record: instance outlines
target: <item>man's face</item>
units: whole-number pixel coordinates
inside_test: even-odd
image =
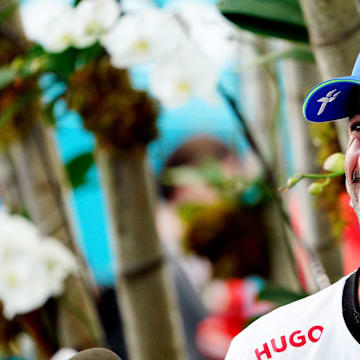
[[[345,167],[346,179],[348,191],[350,195],[354,209],[358,218],[360,224],[360,112],[350,118],[348,127],[349,131],[349,142],[347,148],[345,160]]]

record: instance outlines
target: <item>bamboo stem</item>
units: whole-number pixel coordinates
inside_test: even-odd
[[[11,154],[5,148],[0,151],[0,196],[10,211],[17,213],[24,213],[24,203],[23,198],[20,192],[20,181],[17,174]]]
[[[34,125],[29,134],[20,139],[9,147],[8,151],[13,162],[7,162],[12,165],[14,169],[6,168],[14,173],[10,176],[17,179],[18,193],[23,206],[29,213],[30,217],[43,235],[55,237],[77,254],[81,260],[81,254],[76,245],[73,228],[70,221],[71,217],[65,194],[64,179],[62,168],[51,133],[38,121],[34,121]],[[76,305],[77,308],[82,309],[83,315],[88,319],[87,323],[82,322],[69,311],[59,304],[59,329],[62,335],[62,346],[68,346],[80,349],[92,346],[102,345],[103,336],[93,299],[89,291],[90,281],[85,279],[85,270],[81,277],[70,276],[67,281],[67,285],[63,297]],[[21,52],[26,53],[29,48],[23,30],[20,19],[17,0],[0,0],[0,11],[10,6],[16,6],[10,18],[0,24],[0,34],[5,38],[15,43]],[[88,331],[89,323],[95,328],[97,335],[96,339],[90,336]],[[14,206],[14,202],[3,193],[3,198],[9,207]],[[9,181],[5,178],[0,184],[5,184]],[[38,120],[37,116],[28,120]],[[3,187],[2,190],[6,191],[8,187]],[[83,260],[83,268],[86,269],[85,264]]]
[[[357,1],[353,0],[344,1],[340,0],[325,1],[321,0],[300,0],[300,4],[305,18],[310,35],[311,42],[315,55],[316,61],[323,79],[324,80],[334,77],[342,77],[350,74],[359,51],[360,33],[360,16]],[[348,139],[347,132],[347,123],[342,121],[337,121],[336,124],[341,150],[345,152]]]
[[[113,232],[117,250],[119,266],[117,294],[124,314],[126,339],[128,343],[131,360],[157,360],[170,359],[179,360],[185,358],[180,319],[177,310],[175,299],[168,275],[165,270],[165,261],[163,251],[157,236],[153,215],[153,207],[144,151],[112,154],[98,147],[97,159],[102,172],[102,180],[106,191],[106,195],[113,228]]]
[[[65,194],[64,183],[64,177],[51,132],[40,123],[36,123],[31,130],[30,134],[12,145],[10,151],[14,160],[16,171],[21,179],[20,186],[25,207],[29,212],[30,217],[38,227],[41,233],[46,236],[53,236],[74,252],[82,262],[82,269],[87,268],[76,243],[69,210]],[[89,287],[93,286],[88,278],[86,270],[80,274],[81,278],[73,276],[69,276],[65,292],[62,296],[69,302],[75,304],[77,308],[81,309],[87,322],[80,321],[74,314],[63,306],[59,306],[59,330],[61,334],[60,338],[63,345],[81,349],[102,344],[103,335],[94,302],[93,295],[89,292]],[[89,326],[94,327],[97,337],[90,336]]]

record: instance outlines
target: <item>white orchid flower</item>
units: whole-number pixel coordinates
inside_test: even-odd
[[[82,0],[76,7],[74,17],[76,20],[73,24],[73,34],[74,46],[80,48],[88,47],[93,44],[98,40],[114,25],[120,14],[120,4],[115,0]]]
[[[225,66],[239,59],[239,43],[240,33],[238,29],[223,16],[221,14],[215,4],[203,1],[185,0],[172,1],[166,9],[172,11],[187,25],[189,38],[193,42],[205,53],[220,65]]]
[[[72,25],[74,21],[73,16],[74,9],[70,5],[58,0],[36,0],[21,7],[20,13],[26,36],[31,40],[38,43],[43,46],[46,51],[51,52],[61,52],[63,51],[73,44]]]
[[[218,78],[218,69],[214,62],[197,48],[188,43],[171,56],[164,58],[156,63],[150,75],[150,88],[154,95],[168,108],[174,108],[183,105],[194,96],[201,97],[211,101],[216,100],[216,89]]]
[[[22,217],[9,215],[6,211],[0,210],[0,300],[3,306],[4,316],[8,319],[12,319],[15,315],[27,313],[41,307],[50,297],[59,295],[62,291],[65,278],[71,273],[76,272],[76,264],[74,256],[62,244],[51,238],[43,238],[34,225],[29,221]]]
[[[68,48],[74,44],[74,35],[72,26],[75,21],[74,16],[73,8],[69,7],[68,9],[63,11],[58,17],[54,18],[44,31],[43,36],[38,40],[39,44],[43,46],[45,50],[51,53],[59,53],[64,51]]]
[[[34,258],[30,257],[22,257],[22,258],[7,262],[1,266],[0,279],[0,299],[2,302],[4,307],[3,311],[5,318],[12,319],[15,315],[27,313],[42,306],[51,295],[49,291],[47,277],[46,268]]]
[[[162,11],[154,9],[150,9],[139,12],[131,13],[122,17],[110,32],[102,39],[102,43],[107,51],[110,55],[113,66],[120,68],[125,68],[152,60],[158,59],[172,52],[185,40],[184,33],[179,24],[172,15]]]
[[[78,267],[74,257],[71,252],[55,239],[50,238],[46,238],[42,243],[40,250],[41,252],[40,256],[45,265],[47,270],[48,280],[48,285],[51,291],[52,295],[56,296],[62,293],[64,289],[63,290],[64,281],[69,274],[70,273],[75,273],[78,269]]]

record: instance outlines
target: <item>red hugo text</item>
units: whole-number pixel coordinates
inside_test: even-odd
[[[272,358],[273,353],[282,353],[288,349],[288,345],[296,348],[304,346],[308,340],[313,343],[319,342],[324,329],[321,325],[317,325],[312,327],[308,330],[307,334],[302,334],[302,330],[297,330],[290,334],[287,341],[285,334],[278,339],[273,339],[268,343],[264,343],[262,347],[255,349],[256,360],[264,360]]]

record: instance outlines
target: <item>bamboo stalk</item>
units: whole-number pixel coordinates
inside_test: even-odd
[[[50,130],[40,123],[36,123],[28,135],[11,145],[10,151],[14,160],[16,171],[21,180],[20,185],[25,207],[29,212],[31,219],[37,226],[42,234],[46,236],[53,236],[69,248],[81,261],[82,257],[75,240],[73,227],[70,221],[71,217],[66,198],[62,168]],[[67,279],[66,288],[60,303],[71,303],[83,316],[78,316],[64,306],[59,306],[59,321],[58,328],[62,345],[82,349],[102,344],[102,333],[94,302],[88,288],[93,285],[85,277],[86,272],[82,272],[79,277],[71,276]],[[83,268],[87,266],[82,261]],[[88,321],[83,321],[84,317]]]
[[[254,137],[254,141],[262,156],[273,170],[274,174],[279,175],[280,171],[279,164],[283,163],[279,159],[277,132],[278,107],[280,94],[277,84],[271,69],[262,65],[253,66],[240,74],[245,85],[246,83],[246,91],[242,94],[246,100],[243,102],[250,105],[243,109],[248,120],[247,124],[251,133]],[[295,266],[293,257],[289,255],[289,251],[292,252],[292,246],[289,250],[283,241],[290,241],[290,235],[286,231],[286,225],[283,221],[278,209],[273,203],[269,203],[266,212],[265,222],[268,228],[268,233],[270,236],[270,258],[271,270],[270,274],[271,280],[281,286],[294,290],[299,290],[300,286]],[[251,40],[242,44],[242,51],[245,58],[250,62],[260,55],[263,55],[270,47],[266,40],[258,36],[248,34]],[[259,160],[254,152],[253,163],[261,165]],[[260,127],[261,131],[257,131]]]
[[[310,35],[311,42],[320,71],[321,75],[324,80],[334,77],[346,76],[350,74],[360,48],[360,17],[356,0],[342,1],[344,0],[299,0],[303,11]],[[345,152],[348,139],[347,132],[347,123],[337,121],[336,124],[340,143],[343,151]]]
[[[145,156],[145,151],[136,151],[111,153],[99,147],[97,153],[97,159],[102,172],[102,181],[106,190],[106,195],[113,228],[113,233],[116,244],[119,266],[117,292],[124,316],[126,338],[128,343],[131,360],[146,360],[185,359],[183,340],[180,335],[182,326],[176,308],[175,298],[165,268],[165,261],[163,251],[157,236],[153,216],[153,207]]]
[[[18,175],[15,168],[13,160],[10,153],[5,149],[0,150],[0,193],[2,200],[9,210],[16,213],[24,213],[24,202],[22,196],[20,192],[20,188]]]
[[[15,203],[15,194],[10,197],[7,191],[9,187],[9,179],[18,179],[17,183],[12,183],[12,195],[17,191],[23,206],[28,212],[30,217],[39,228],[41,233],[55,237],[67,246],[81,258],[80,253],[76,245],[73,228],[70,220],[71,216],[66,199],[62,168],[50,130],[46,129],[39,121],[35,121],[31,131],[12,144],[2,156],[3,180],[0,180],[3,200],[12,210]],[[85,270],[81,277],[70,276],[67,281],[62,303],[59,303],[59,317],[58,328],[60,335],[61,345],[81,349],[102,344],[103,335],[94,302],[88,288],[91,281],[85,281]],[[0,34],[6,39],[14,42],[20,52],[26,54],[27,44],[23,31],[19,16],[17,0],[0,0],[0,10],[15,6],[10,18],[0,26]],[[82,317],[78,316],[63,305],[64,303],[68,304],[82,312]],[[39,107],[39,119],[41,116],[41,108]],[[80,319],[87,318],[86,323]]]
[[[283,69],[284,79],[291,79],[291,81],[285,81],[286,92],[287,96],[286,100],[289,114],[289,128],[290,136],[293,147],[295,172],[302,173],[320,172],[320,168],[316,161],[316,155],[317,151],[313,144],[309,130],[308,125],[304,119],[302,111],[303,94],[315,79],[320,78],[314,65],[310,64],[305,64],[295,60],[286,60],[283,64]],[[332,233],[330,221],[313,203],[313,198],[308,192],[309,181],[304,180],[293,190],[297,196],[298,203],[300,210],[301,216],[299,220],[302,226],[303,234],[302,238],[307,246],[317,253],[331,282],[334,282],[343,276],[343,266],[341,257],[340,242],[336,241]]]

